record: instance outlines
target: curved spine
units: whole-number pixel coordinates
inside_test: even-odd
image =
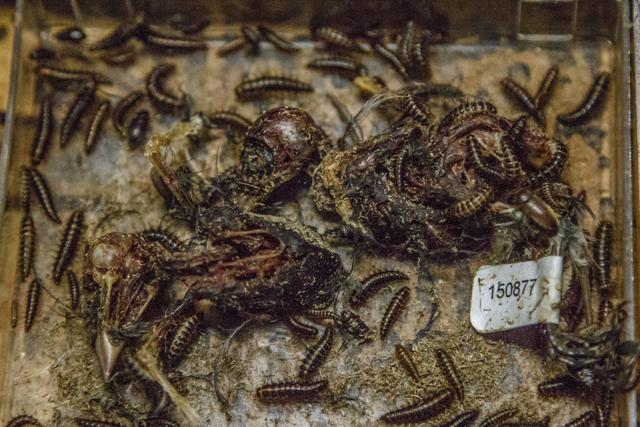
[[[496,179],[501,180],[505,179],[505,174],[485,164],[481,153],[478,148],[479,143],[476,137],[472,133],[466,138],[467,146],[468,150],[471,155],[470,157],[472,165],[484,173],[488,176]]]
[[[397,321],[408,302],[410,295],[410,289],[407,287],[403,287],[397,291],[388,306],[382,319],[380,329],[381,339],[384,340],[387,336],[391,329]]]

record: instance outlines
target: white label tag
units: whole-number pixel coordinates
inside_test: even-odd
[[[484,266],[479,269],[474,279],[470,311],[471,323],[478,332],[491,332],[508,330],[540,323],[559,323],[559,304],[561,300],[561,285],[563,257],[559,256],[548,256],[536,261],[490,266]]]

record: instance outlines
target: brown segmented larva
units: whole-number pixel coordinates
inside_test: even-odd
[[[9,421],[6,427],[21,427],[30,425],[42,427],[41,423],[33,417],[26,415],[21,415],[16,417]]]
[[[112,120],[114,126],[120,135],[121,139],[126,139],[127,133],[127,128],[125,124],[127,113],[144,98],[144,92],[137,90],[122,98],[115,106],[112,113]]]
[[[399,192],[403,190],[403,181],[404,173],[406,158],[408,154],[411,150],[411,145],[407,142],[402,148],[396,159],[395,170],[395,176],[396,186]]]
[[[14,328],[17,326],[18,318],[18,304],[16,300],[12,300],[11,311],[11,327]]]
[[[256,27],[260,33],[265,39],[271,43],[278,49],[282,51],[289,52],[294,52],[300,50],[291,43],[291,42],[286,40],[281,37],[274,31],[264,25],[260,24]]]
[[[103,100],[92,118],[86,135],[84,149],[86,155],[90,155],[93,151],[98,140],[105,120],[108,114],[111,104],[109,100]]]
[[[169,75],[175,72],[176,68],[174,64],[165,63],[157,66],[148,74],[146,81],[146,87],[147,93],[152,103],[156,109],[164,113],[175,113],[183,107],[183,99],[173,94],[166,92],[163,87],[163,80]]]
[[[471,155],[470,157],[472,165],[490,177],[500,180],[504,180],[504,174],[496,170],[485,164],[481,154],[478,148],[479,143],[476,137],[472,133],[466,138],[467,146],[468,150]]]
[[[45,213],[54,223],[58,224],[62,223],[59,218],[48,186],[43,176],[34,168],[30,168],[32,180],[33,188],[36,194],[37,198]]]
[[[302,81],[293,78],[281,76],[260,76],[262,77],[253,78],[245,80],[235,87],[235,92],[238,98],[244,100],[256,98],[272,93],[279,92],[305,92],[310,93],[314,90],[312,86]]]
[[[404,113],[405,113],[424,126],[429,126],[433,122],[434,118],[433,114],[427,109],[421,107],[418,103],[417,99],[412,95],[407,95],[403,98],[404,108],[405,106]]]
[[[359,292],[353,291],[348,302],[353,309],[361,307],[365,303],[386,284],[396,281],[408,280],[408,276],[403,273],[395,271],[385,271],[383,272],[377,273],[370,276],[363,281],[361,290]]]
[[[32,268],[36,234],[35,236],[35,230],[32,218],[29,214],[24,214],[21,222],[20,233],[20,263],[21,281],[24,282],[29,275]]]
[[[595,411],[589,411],[585,413],[565,424],[561,427],[585,427],[591,424],[595,420],[596,416]]]
[[[202,319],[202,313],[196,313],[183,321],[172,336],[170,340],[165,347],[164,357],[165,357],[167,367],[173,367],[177,366],[197,339],[199,334],[199,326]]]
[[[241,32],[246,42],[250,46],[249,53],[255,56],[259,55],[260,51],[260,45],[261,37],[259,33],[250,27],[245,25],[241,27]]]
[[[78,307],[79,303],[80,295],[80,289],[78,280],[75,274],[70,270],[66,270],[69,288],[71,307],[73,311]]]
[[[556,211],[560,211],[564,209],[564,205],[558,200],[554,194],[551,183],[547,181],[543,182],[541,187],[542,195],[543,200]]]
[[[380,332],[382,341],[386,338],[391,329],[397,321],[408,302],[410,295],[410,289],[407,287],[403,287],[395,293],[386,310],[381,322]]]
[[[158,242],[168,250],[172,252],[180,251],[183,243],[174,235],[167,230],[158,227],[156,228],[148,228],[138,233],[137,234],[147,241],[154,242]]]
[[[84,213],[80,209],[73,212],[66,225],[61,243],[56,256],[53,267],[53,275],[54,283],[58,285],[64,272],[73,260],[76,253],[77,245],[83,229],[84,219]]]
[[[518,410],[514,409],[505,409],[500,411],[491,414],[481,421],[478,427],[496,427],[506,420],[514,417],[518,414]]]
[[[577,109],[569,113],[557,115],[556,120],[565,125],[578,125],[590,119],[596,112],[605,99],[610,79],[610,74],[606,72],[603,72],[596,77],[595,81],[584,100]]]
[[[598,322],[602,327],[607,323],[608,319],[613,312],[614,308],[613,303],[607,299],[603,299],[600,303],[598,314]]]
[[[327,379],[315,382],[286,382],[269,384],[259,387],[256,391],[256,396],[259,401],[266,403],[310,403],[315,401],[320,393],[327,389],[328,385]]]
[[[140,421],[139,422],[138,427],[181,427],[177,423],[170,420],[158,418],[152,418]]]
[[[526,127],[527,121],[529,117],[528,115],[522,115],[514,122],[509,131],[509,135],[511,142],[515,144],[519,142]]]
[[[423,53],[425,39],[422,37],[416,37],[413,42],[411,48],[411,59],[415,66],[418,66],[421,71],[424,75],[428,70],[426,68],[428,64],[426,55]]]
[[[39,75],[52,80],[65,83],[72,82],[84,82],[89,80],[93,80],[98,84],[104,84],[108,85],[112,84],[111,80],[99,73],[93,72],[73,70],[62,69],[51,67],[40,67],[36,70]]]
[[[545,181],[555,181],[563,170],[567,159],[568,158],[567,153],[566,145],[559,140],[554,140],[555,146],[555,151],[550,163],[537,173],[529,177],[531,182],[532,186],[536,187]]]
[[[287,327],[293,334],[302,338],[310,339],[317,337],[318,329],[311,325],[306,324],[300,321],[294,317],[290,315],[283,316],[283,321]]]
[[[225,56],[240,49],[246,45],[246,41],[244,37],[238,37],[226,43],[217,51],[217,55],[221,57]]]
[[[318,319],[328,319],[336,321],[340,321],[340,317],[333,312],[334,311],[324,310],[309,310],[304,313],[305,318],[306,317]]]
[[[349,37],[348,35],[341,31],[334,28],[326,27],[322,27],[315,30],[313,34],[315,39],[325,42],[327,44],[354,51],[364,53],[368,53],[368,51],[365,47]]]
[[[599,400],[596,405],[595,417],[596,419],[596,427],[609,427],[610,422],[610,418],[614,403],[613,398],[613,394],[610,388],[605,383],[600,392]]]
[[[413,43],[415,35],[415,26],[413,21],[409,21],[406,25],[404,34],[402,36],[401,41],[399,45],[397,50],[399,58],[403,64],[407,69],[412,67],[411,53],[410,49]]]
[[[410,76],[409,76],[406,68],[395,54],[381,44],[378,43],[374,45],[374,50],[390,63],[395,70],[395,71],[399,73],[401,77],[405,80],[410,80]]]
[[[541,397],[546,398],[570,397],[574,398],[579,397],[583,390],[581,386],[574,378],[569,375],[562,375],[543,382],[538,385],[538,393]]]
[[[307,64],[308,68],[316,69],[326,71],[332,71],[341,73],[350,76],[348,77],[365,76],[369,73],[365,66],[350,58],[343,57],[329,56],[331,57],[321,58],[313,60]]]
[[[106,36],[97,42],[90,46],[89,50],[94,51],[112,49],[119,47],[123,45],[134,36],[138,36],[140,32],[145,30],[146,26],[144,22],[144,17],[141,15],[136,15],[135,17],[127,19]]]
[[[540,125],[544,125],[547,121],[541,111],[537,109],[534,101],[528,91],[510,78],[506,78],[501,81],[502,86],[518,100],[524,107],[527,113],[531,114]]]
[[[460,375],[457,370],[450,356],[444,350],[440,349],[436,349],[435,351],[437,363],[443,372],[449,383],[455,392],[460,402],[464,400],[464,387],[462,383]]]
[[[41,287],[40,281],[38,279],[34,279],[31,283],[28,291],[25,318],[25,332],[29,331],[33,324],[38,307]]]
[[[46,94],[43,98],[39,113],[37,129],[32,146],[31,156],[33,165],[37,165],[44,160],[45,157],[51,144],[53,129],[52,106],[51,94]]]
[[[480,412],[476,409],[463,413],[444,423],[440,424],[440,427],[466,427],[473,423],[478,417],[479,413]]]
[[[21,209],[24,215],[30,214],[30,205],[32,190],[32,177],[30,168],[23,166],[21,168],[21,188],[20,192],[21,204]]]
[[[83,114],[93,101],[96,89],[96,83],[92,80],[88,80],[79,91],[76,96],[63,120],[60,131],[60,147],[65,148],[70,141],[71,137],[77,128]]]
[[[507,143],[501,146],[502,151],[505,169],[504,179],[508,182],[510,182],[522,175],[522,166],[510,145],[510,141],[507,141]]]
[[[549,97],[552,91],[553,87],[557,80],[559,72],[559,68],[557,65],[553,65],[547,72],[541,83],[540,87],[533,100],[534,105],[538,110],[545,104]]]
[[[475,194],[468,198],[460,201],[456,203],[453,207],[452,211],[454,216],[458,218],[466,218],[476,213],[487,201],[492,191],[491,187],[484,187],[477,190]]]
[[[497,110],[495,106],[485,101],[479,101],[475,102],[462,104],[445,115],[438,126],[437,133],[443,133],[444,129],[459,119],[462,120],[477,114],[496,114]]]
[[[252,121],[237,113],[230,111],[215,111],[207,116],[209,124],[215,126],[213,127],[230,129],[244,135],[252,124]]]
[[[298,377],[302,379],[307,379],[313,376],[329,354],[333,341],[334,328],[333,323],[329,323],[320,339],[310,350],[307,354],[300,369]]]
[[[142,39],[145,44],[152,49],[159,50],[168,50],[186,52],[190,52],[207,49],[207,44],[202,40],[190,38],[164,35],[154,31],[146,31]]]
[[[410,375],[414,381],[419,382],[421,378],[419,371],[412,358],[408,351],[400,344],[396,344],[395,349],[395,354],[400,363]]]
[[[419,402],[390,412],[382,416],[380,420],[388,424],[400,424],[421,423],[435,417],[446,410],[452,403],[454,394],[453,390],[449,389],[445,389],[434,394]]]
[[[92,420],[79,418],[75,418],[74,420],[79,427],[123,427],[119,424],[115,423],[106,421],[96,420]]]
[[[593,250],[593,257],[595,261],[596,276],[598,293],[604,298],[610,297],[615,291],[615,286],[611,286],[611,248],[613,239],[612,224],[610,221],[602,221],[598,226],[595,233],[595,244]]]

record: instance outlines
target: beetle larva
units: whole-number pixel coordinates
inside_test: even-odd
[[[170,23],[173,28],[178,30],[184,34],[196,34],[201,32],[211,24],[211,21],[207,19],[203,19],[195,22],[181,22],[173,21]]]
[[[523,173],[522,166],[520,162],[517,158],[508,141],[506,144],[502,145],[502,151],[505,171],[504,175],[504,179],[508,182],[512,181],[519,177]]]
[[[433,114],[427,109],[422,107],[414,96],[409,94],[403,98],[404,108],[404,113],[408,115],[421,124],[425,126],[430,125],[434,119]]]
[[[177,366],[198,338],[199,332],[199,327],[202,317],[202,313],[197,313],[185,319],[180,325],[165,346],[164,356],[166,362],[166,366],[171,367]]]
[[[332,57],[321,58],[313,60],[307,64],[308,68],[316,69],[325,71],[341,73],[349,77],[364,76],[368,74],[368,71],[366,67],[360,63],[350,58],[342,57],[338,57],[330,56]]]
[[[53,273],[54,283],[58,285],[64,272],[70,264],[75,256],[78,242],[82,232],[84,221],[84,213],[80,210],[76,210],[72,214],[67,223],[65,228],[63,237],[54,262]]]
[[[138,427],[181,427],[177,423],[166,419],[158,418],[152,418],[148,419],[139,421]]]
[[[165,248],[172,252],[181,250],[182,243],[177,237],[166,230],[159,228],[148,228],[137,234],[142,237],[148,241],[161,243]]]
[[[30,210],[30,205],[32,190],[32,177],[30,168],[23,166],[21,168],[21,188],[20,193],[21,205],[21,209],[24,215],[29,214]]]
[[[62,223],[59,218],[48,186],[44,178],[35,168],[30,168],[31,173],[33,188],[36,194],[37,198],[45,213],[54,223],[58,224]]]
[[[419,382],[420,380],[420,375],[419,371],[412,358],[408,351],[400,344],[396,344],[395,349],[395,354],[400,363],[410,375],[414,381]]]
[[[502,424],[502,422],[510,418],[514,417],[518,414],[518,410],[514,409],[505,409],[500,411],[492,413],[484,419],[481,422],[477,427],[496,427]]]
[[[40,280],[34,279],[31,283],[28,291],[25,318],[25,332],[29,331],[33,324],[38,307],[41,288]]]
[[[227,55],[240,49],[246,45],[246,41],[244,37],[238,37],[228,42],[218,49],[217,55],[222,57]]]
[[[603,326],[607,323],[609,318],[614,311],[614,307],[612,302],[607,299],[603,299],[600,303],[598,314],[598,321],[599,325]]]
[[[109,111],[111,104],[109,100],[103,100],[92,118],[86,135],[84,149],[86,155],[90,155],[93,151],[97,142],[98,142],[103,125]]]
[[[478,417],[479,413],[480,412],[476,409],[466,412],[455,417],[449,421],[443,423],[438,427],[466,427],[473,423]]]
[[[513,80],[509,78],[506,78],[501,81],[502,86],[518,100],[524,107],[527,112],[534,117],[534,118],[540,125],[544,125],[547,121],[541,111],[537,109],[534,101],[528,91]]]
[[[603,297],[608,298],[615,290],[615,286],[611,286],[611,249],[613,237],[612,228],[612,223],[609,221],[602,221],[598,226],[595,233],[595,244],[593,250],[593,257],[595,261],[595,268],[599,294]]]
[[[559,123],[566,125],[577,125],[585,122],[596,114],[600,106],[605,100],[610,79],[610,73],[604,72],[598,75],[587,96],[577,109],[569,113],[558,115],[556,119]]]
[[[425,399],[417,403],[395,410],[384,415],[379,419],[388,424],[400,424],[421,423],[437,416],[449,407],[453,401],[454,391],[450,389],[446,389],[432,395]]]
[[[32,218],[29,214],[24,214],[21,222],[20,233],[20,258],[21,281],[24,282],[29,275],[32,267],[35,242],[35,230]]]
[[[542,195],[543,200],[551,207],[557,212],[563,211],[565,207],[564,203],[559,199],[557,198],[551,183],[547,181],[543,182],[541,187]]]
[[[260,54],[260,45],[261,37],[259,33],[250,27],[245,25],[241,27],[241,32],[246,42],[250,47],[249,52],[251,55],[256,56]]]
[[[264,38],[275,46],[279,50],[287,52],[294,52],[300,50],[289,41],[284,39],[271,29],[264,25],[260,24],[256,27],[260,33]]]
[[[555,181],[563,170],[567,159],[567,152],[566,145],[559,140],[553,140],[553,144],[555,149],[551,162],[536,174],[529,177],[532,185],[536,187],[544,181]]]
[[[575,397],[580,396],[583,390],[579,383],[572,377],[568,375],[563,375],[544,382],[543,382],[538,385],[538,394],[544,398]]]
[[[536,108],[539,109],[545,104],[548,99],[557,80],[559,72],[559,67],[555,65],[549,69],[545,75],[538,91],[534,97],[533,102]]]
[[[334,330],[333,323],[329,323],[320,339],[308,352],[300,368],[299,374],[299,378],[303,379],[307,379],[312,377],[327,357],[331,349],[333,342],[333,338]]]
[[[474,135],[470,134],[466,139],[468,151],[470,155],[469,158],[472,165],[476,168],[481,171],[488,176],[500,180],[504,179],[505,177],[503,173],[485,164],[481,152],[479,148],[479,143],[477,139]]]
[[[107,64],[113,66],[122,67],[126,67],[132,65],[136,61],[138,56],[138,52],[136,48],[130,45],[126,45],[121,48],[111,51],[107,51],[100,55],[100,59]]]
[[[563,425],[562,427],[585,427],[591,424],[595,420],[596,416],[594,411],[589,411]]]
[[[461,380],[461,377],[450,356],[443,349],[436,349],[435,351],[437,363],[444,374],[459,400],[463,402],[464,396],[464,387]]]
[[[46,66],[42,66],[37,69],[38,75],[48,79],[54,83],[60,83],[64,84],[81,82],[85,82],[91,80],[98,84],[104,84],[108,85],[112,84],[111,80],[102,74],[95,72],[64,69],[57,68]]]
[[[54,35],[58,40],[62,41],[66,41],[76,43],[80,42],[86,38],[86,34],[82,30],[81,28],[77,26],[67,28],[63,29],[55,33]]]
[[[178,52],[184,52],[186,53],[201,50],[207,50],[207,44],[202,40],[190,38],[171,36],[152,31],[147,31],[142,38],[145,45],[155,50]]]
[[[513,144],[518,143],[520,140],[527,124],[527,121],[529,117],[528,115],[522,115],[515,121],[509,131],[509,136]]]
[[[34,138],[31,155],[33,165],[37,165],[44,160],[45,157],[51,144],[53,128],[52,107],[51,109],[52,102],[50,94],[46,94],[43,99],[40,109],[37,125],[37,130]]]
[[[209,123],[215,127],[229,129],[244,135],[252,124],[252,121],[232,111],[216,111],[207,116]]]
[[[327,379],[315,382],[288,382],[268,384],[260,387],[256,390],[256,396],[259,401],[266,403],[301,403],[314,402],[320,393],[327,389],[328,385]]]
[[[381,44],[378,43],[374,45],[374,50],[390,63],[390,64],[401,77],[405,80],[410,80],[406,67],[402,64],[401,60],[391,51]]]
[[[146,142],[147,131],[148,131],[150,120],[150,113],[146,110],[140,110],[131,121],[127,129],[127,142],[130,150],[134,150]]]
[[[91,51],[112,49],[117,48],[125,44],[130,39],[139,35],[145,28],[144,20],[142,15],[138,15],[129,19],[128,19],[123,22],[104,38],[93,44],[90,48]]]
[[[395,167],[395,176],[396,186],[399,191],[402,191],[403,187],[403,181],[404,173],[406,158],[408,154],[411,150],[411,145],[407,143],[402,148],[400,152],[397,157]]]
[[[382,341],[384,340],[406,306],[408,302],[410,294],[410,289],[407,287],[403,287],[395,293],[386,310],[381,322],[380,332]]]
[[[164,113],[174,113],[181,109],[184,104],[183,99],[173,94],[166,92],[163,86],[164,79],[169,75],[175,72],[176,66],[172,64],[165,63],[157,66],[148,74],[146,81],[146,85],[147,93],[155,108]]]
[[[95,94],[96,86],[95,82],[92,80],[88,80],[77,94],[66,115],[62,123],[60,131],[60,147],[63,148],[67,146],[74,131],[78,128],[78,124],[83,114],[87,109],[93,100]]]
[[[409,21],[406,25],[404,33],[401,38],[397,50],[398,56],[405,68],[409,69],[412,66],[411,53],[410,49],[413,43],[415,35],[415,26],[413,21]]]
[[[18,318],[18,304],[16,300],[12,300],[11,311],[11,327],[14,328],[17,326]]]
[[[487,201],[492,191],[491,187],[485,187],[478,189],[475,194],[466,199],[460,201],[455,204],[451,210],[453,215],[458,218],[466,218],[476,213]]]
[[[444,129],[459,119],[462,120],[477,114],[496,114],[497,110],[495,106],[485,101],[479,101],[475,102],[462,104],[445,115],[438,126],[437,133],[443,133]]]
[[[305,317],[317,319],[328,319],[336,321],[340,321],[340,317],[333,312],[334,311],[324,310],[309,310],[304,313]]]
[[[610,422],[610,418],[613,407],[613,395],[611,390],[608,385],[604,385],[601,390],[599,400],[596,405],[595,417],[596,419],[596,427],[609,427]]]
[[[115,106],[112,113],[112,119],[114,126],[119,133],[122,139],[126,139],[126,133],[127,129],[125,124],[126,120],[126,116],[131,109],[140,102],[141,102],[144,97],[144,92],[137,90],[122,98]]]
[[[283,316],[283,321],[287,327],[293,334],[302,338],[316,338],[318,331],[314,326],[306,324],[300,321],[294,317],[289,315],[285,315],[287,316]]]
[[[70,270],[66,270],[69,288],[71,307],[73,311],[78,307],[79,303],[80,293],[80,289],[78,280],[75,274]]]
[[[363,53],[368,53],[369,50],[363,45],[350,38],[347,34],[337,29],[329,27],[322,27],[315,30],[313,34],[314,38],[323,42],[328,45]]]
[[[313,92],[313,87],[307,83],[296,79],[282,76],[263,76],[242,81],[239,85],[235,87],[235,93],[239,99],[249,99],[258,98],[261,96],[276,92],[305,92],[309,93]]]
[[[396,281],[408,280],[408,276],[403,273],[394,271],[384,271],[370,276],[363,281],[361,290],[358,292],[354,291],[349,300],[350,307],[359,308],[365,303],[384,286],[389,283]]]
[[[92,420],[79,418],[75,418],[74,420],[79,427],[123,427],[119,424],[106,421],[96,420]]]
[[[41,427],[42,426],[40,422],[36,419],[33,417],[26,415],[22,415],[12,419],[7,425],[7,427],[21,427],[30,425],[37,426]]]

